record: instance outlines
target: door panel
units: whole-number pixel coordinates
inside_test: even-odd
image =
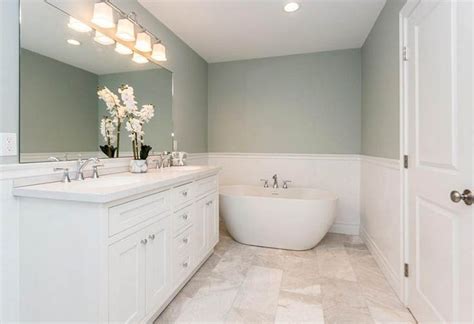
[[[407,96],[408,138],[408,155],[413,162],[407,171],[408,187],[408,214],[410,275],[408,279],[408,304],[418,321],[472,321],[472,208],[462,203],[455,204],[450,199],[450,191],[472,189],[472,93],[472,24],[473,16],[472,1],[420,0],[408,18],[407,40],[409,57],[405,67],[406,74],[404,79]]]
[[[207,198],[203,198],[196,203],[196,212],[193,225],[194,235],[195,236],[194,241],[196,259],[195,263],[200,263],[206,254],[207,253],[208,239],[207,211],[207,204],[208,200]]]
[[[146,311],[149,312],[164,302],[170,293],[171,285],[171,259],[170,255],[171,247],[171,227],[170,218],[169,216],[164,219],[150,226],[150,227],[147,231],[147,238],[148,242],[146,248]]]
[[[207,212],[208,230],[209,239],[208,240],[208,250],[213,249],[219,240],[219,219],[218,215],[219,211],[219,203],[218,194],[213,194],[208,201],[209,205],[207,206],[208,210]]]
[[[137,322],[145,316],[145,292],[144,288],[145,268],[145,246],[139,242],[144,234],[144,232],[138,232],[114,244],[109,247],[109,322]]]

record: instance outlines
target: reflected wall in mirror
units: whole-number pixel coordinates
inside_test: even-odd
[[[118,88],[126,83],[134,89],[139,108],[145,104],[155,105],[155,117],[144,126],[145,144],[152,146],[154,153],[171,149],[171,135],[173,131],[172,112],[172,72],[153,62],[141,64],[132,61],[132,55],[123,55],[115,52],[115,45],[102,45],[94,41],[95,31],[79,32],[68,27],[69,16],[45,2],[36,0],[21,0],[20,94],[20,162],[45,162],[52,156],[62,160],[72,160],[80,157],[107,157],[100,151],[99,146],[106,144],[100,132],[100,121],[106,113],[106,105],[98,98],[97,89],[105,86],[118,95]],[[91,19],[95,1],[81,1],[59,0],[49,2],[80,19]],[[120,157],[132,156],[132,143],[123,125],[120,137]]]

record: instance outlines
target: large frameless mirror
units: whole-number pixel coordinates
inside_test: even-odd
[[[143,125],[143,142],[152,147],[152,153],[171,149],[171,135],[173,131],[172,110],[172,73],[155,62],[139,55],[135,58],[128,48],[107,37],[88,25],[74,24],[76,18],[82,21],[91,21],[96,1],[66,1],[21,0],[20,88],[20,162],[42,162],[55,159],[64,160],[93,157],[124,157],[133,155],[132,144],[133,138],[127,130],[125,119],[118,134],[117,122],[110,124],[113,117],[103,93],[100,99],[97,91],[105,87],[117,95],[121,105],[126,106],[119,91],[125,84],[133,88],[138,111],[145,105],[153,105],[153,118]],[[109,151],[112,145],[117,152]],[[119,144],[120,150],[116,150]]]

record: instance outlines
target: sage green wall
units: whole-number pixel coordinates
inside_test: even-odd
[[[108,74],[99,76],[99,86],[105,86],[114,92],[118,93],[117,89],[123,84],[127,84],[133,87],[137,102],[140,107],[145,104],[153,104],[155,107],[155,116],[150,122],[144,126],[145,136],[145,143],[152,146],[154,152],[162,151],[166,150],[171,152],[171,133],[173,132],[172,109],[172,73],[164,69],[154,69],[150,70],[132,72]],[[130,137],[124,126],[121,133],[121,140],[120,149],[121,153],[132,152]],[[99,100],[99,120],[106,114],[107,116],[105,104]],[[99,132],[99,143],[105,143]]]
[[[25,49],[21,49],[20,77],[22,90],[20,100],[20,123],[21,153],[56,152],[88,152],[97,151],[98,126],[97,121],[97,100],[96,92],[98,79],[97,75]]]
[[[407,0],[388,0],[385,6],[381,12],[362,49],[362,153],[371,156],[399,159],[399,139],[400,135],[399,110],[399,20],[399,12]]]
[[[337,51],[211,64],[209,66],[209,119],[208,142],[210,152],[298,153],[360,153],[361,147],[361,58],[359,49]]]

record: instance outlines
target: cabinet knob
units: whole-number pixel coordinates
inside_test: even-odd
[[[146,245],[148,242],[148,240],[146,239],[142,239],[141,242],[141,244]]]
[[[151,234],[151,236],[150,234],[148,238],[151,240],[154,240],[155,238],[155,234]]]
[[[187,191],[183,191],[182,194],[185,198],[188,194],[188,192]]]
[[[185,221],[186,220],[188,219],[188,214],[183,214],[182,217]]]
[[[189,265],[187,261],[186,261],[184,262],[183,262],[182,266],[185,268],[187,268]]]
[[[183,243],[187,244],[189,241],[190,240],[186,237],[184,238],[183,238],[182,242],[183,240]]]

